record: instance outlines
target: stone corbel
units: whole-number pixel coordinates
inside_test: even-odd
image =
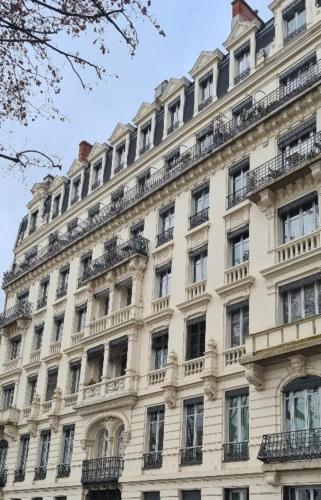
[[[296,354],[298,355],[293,355],[288,358],[290,362],[289,372],[301,377],[306,376],[307,372],[306,367],[306,358],[305,356],[301,354]]]
[[[264,389],[264,372],[263,367],[255,363],[250,363],[247,367],[245,373],[245,377],[250,384],[253,385],[256,390],[259,391]]]
[[[280,475],[279,471],[271,471],[273,472],[268,472],[266,475],[266,481],[268,485],[273,486],[279,486],[280,484]]]
[[[269,209],[274,205],[275,201],[275,195],[271,190],[270,188],[265,188],[260,194],[260,204],[259,202],[260,208],[264,211],[265,211]]]
[[[215,400],[217,396],[217,382],[216,377],[211,376],[209,377],[204,377],[203,375],[204,385],[204,392],[207,397],[208,400],[211,401]]]
[[[28,430],[30,434],[34,437],[35,436],[37,431],[38,419],[40,411],[40,407],[41,403],[40,396],[37,394],[35,394],[32,401],[30,415],[28,419]]]
[[[61,410],[62,404],[62,393],[61,389],[57,387],[54,393],[53,398],[52,407],[51,411],[48,416],[49,416],[49,421],[50,427],[55,431],[53,432],[58,432],[59,424],[59,415]]]
[[[319,182],[321,181],[321,163],[319,162],[310,166],[311,174],[314,180],[314,181]]]
[[[171,409],[172,409],[176,408],[177,402],[177,400],[176,387],[172,386],[166,386],[168,387],[164,387],[164,400],[166,405]]]
[[[163,385],[164,393],[164,399],[166,403],[170,409],[176,408],[177,400],[176,390],[177,380],[177,368],[178,370],[177,356],[175,352],[171,351],[168,357],[168,360],[166,366],[166,370],[165,381]]]

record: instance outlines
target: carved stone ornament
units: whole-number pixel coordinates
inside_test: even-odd
[[[299,354],[289,357],[290,364],[289,371],[289,372],[294,374],[298,376],[306,376],[307,373],[306,368],[306,358],[303,354]]]
[[[245,376],[247,380],[250,384],[254,386],[255,389],[259,391],[264,389],[264,372],[263,367],[255,363],[250,363],[247,367],[246,371],[245,372]]]
[[[37,432],[37,427],[38,423],[37,420],[31,419],[29,419],[28,422],[28,430],[29,434],[33,437],[35,437]]]
[[[215,400],[217,396],[217,385],[216,380],[214,377],[210,377],[204,380],[204,392],[207,397],[208,400],[211,401]]]
[[[266,474],[266,483],[272,486],[279,486],[280,484],[280,475],[279,471],[273,471]]]
[[[177,403],[177,399],[176,388],[173,386],[169,386],[165,388],[164,393],[164,398],[165,402],[170,409],[172,409],[176,408]]]

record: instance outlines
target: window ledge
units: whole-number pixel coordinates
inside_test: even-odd
[[[243,207],[248,207],[251,205],[251,201],[248,199],[247,199],[237,204],[232,207],[226,209],[225,214],[222,216],[225,217],[229,216],[232,214],[233,214],[239,210],[241,210],[245,208]]]
[[[204,229],[205,228],[209,228],[210,226],[210,221],[208,220],[203,223],[196,226],[190,229],[188,229],[187,234],[186,232],[185,238],[187,238]]]
[[[174,246],[174,240],[170,240],[161,245],[157,247],[151,252],[153,256],[159,253],[165,249],[172,249]]]

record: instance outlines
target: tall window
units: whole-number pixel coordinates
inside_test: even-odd
[[[190,228],[196,227],[198,225],[208,220],[209,196],[209,183],[206,183],[196,188],[192,192],[192,200],[190,223]]]
[[[110,349],[109,354],[109,373],[108,373],[111,378],[115,378],[123,376],[126,374],[127,364],[128,344],[128,340],[127,336],[112,340],[109,344]]]
[[[169,133],[176,129],[179,125],[179,119],[180,103],[180,99],[177,99],[169,105],[168,109],[169,117],[169,124],[168,133]]]
[[[167,362],[168,346],[168,329],[156,332],[152,335],[152,370],[157,370],[165,367]]]
[[[175,208],[174,203],[160,210],[159,215],[159,233],[157,239],[157,244],[158,246],[168,241],[172,240],[173,236],[174,220]]]
[[[40,442],[40,446],[38,463],[38,467],[41,468],[46,469],[48,464],[49,452],[50,448],[51,432],[50,430],[46,430],[41,432]]]
[[[70,468],[72,457],[74,439],[75,429],[74,425],[63,426],[62,441],[61,463],[58,467],[58,473],[59,477],[65,477],[69,476],[70,472]]]
[[[286,42],[291,39],[301,32],[306,26],[306,15],[305,0],[302,0],[291,5],[283,11],[284,27],[284,38]]]
[[[124,453],[124,435],[125,431],[123,425],[119,425],[115,432],[114,449],[114,456],[119,457],[123,457]]]
[[[252,109],[253,104],[253,100],[252,96],[249,96],[237,105],[236,106],[232,108],[232,116],[234,120],[236,125],[241,126],[248,121],[248,110]]]
[[[0,472],[2,473],[5,471],[6,467],[6,462],[8,447],[8,442],[4,439],[0,441]]]
[[[38,301],[38,308],[44,307],[47,303],[48,294],[49,284],[49,279],[48,277],[44,279],[43,279],[40,284],[39,298]]]
[[[81,367],[81,363],[79,362],[75,362],[70,364],[70,391],[69,389],[70,394],[75,394],[79,392],[79,386]]]
[[[75,317],[76,325],[76,332],[80,332],[84,330],[86,325],[87,305],[88,304],[83,304],[81,305],[76,307],[76,319]]]
[[[194,464],[202,462],[203,425],[203,398],[197,398],[184,401],[184,431],[183,448],[181,458],[182,465]]]
[[[212,96],[213,80],[213,75],[212,71],[201,78],[199,82],[200,94],[200,104],[203,104],[207,102],[211,101]]]
[[[248,227],[249,226],[233,232],[228,235],[229,244],[230,246],[231,266],[236,266],[241,264],[249,260],[249,232]]]
[[[180,157],[180,148],[178,147],[168,153],[168,154],[165,155],[164,160],[165,158],[165,163],[166,171],[169,172],[177,165],[179,157]]]
[[[279,215],[282,227],[282,244],[300,237],[317,229],[319,222],[318,202],[317,193],[311,193],[311,194],[279,209]]]
[[[143,191],[145,190],[147,186],[147,182],[150,178],[151,176],[151,172],[149,168],[147,169],[146,169],[137,176],[137,183],[142,192]]]
[[[117,147],[116,152],[116,162],[115,173],[123,169],[124,168],[125,160],[125,144],[121,144],[121,145]]]
[[[239,390],[233,391],[226,393],[227,413],[228,420],[227,433],[228,444],[232,444],[247,443],[249,439],[249,392],[247,388]],[[231,446],[229,449],[232,456],[239,453],[236,447]]]
[[[280,85],[283,90],[285,95],[292,91],[301,86],[304,81],[309,81],[311,77],[316,73],[317,63],[317,59],[315,51],[314,53],[304,58],[300,61],[288,69],[282,74],[280,76]]]
[[[291,381],[284,387],[283,391],[285,403],[285,431],[299,431],[309,429],[317,429],[321,427],[321,378],[316,376],[311,376],[309,377],[304,377]]]
[[[53,342],[56,342],[61,340],[63,334],[64,320],[64,314],[60,314],[59,316],[54,317],[54,322],[53,335],[53,339],[52,337]]]
[[[205,347],[206,323],[205,316],[201,316],[187,321],[186,328],[186,360],[198,358],[204,355]]]
[[[233,166],[229,170],[229,186],[228,205],[228,209],[236,205],[245,199],[247,191],[247,181],[249,169],[249,160],[247,159]]]
[[[142,128],[141,133],[141,145],[140,154],[142,154],[148,150],[150,149],[152,141],[151,138],[151,123],[149,123]]]
[[[156,281],[158,290],[157,297],[164,297],[170,295],[171,289],[171,279],[172,273],[171,266],[171,262],[170,262],[158,268],[156,268]]]
[[[283,169],[292,168],[293,165],[296,165],[298,160],[308,153],[314,146],[314,138],[316,131],[316,123],[315,116],[300,125],[292,129],[278,139],[278,148],[283,157]]]
[[[20,443],[18,457],[17,468],[15,472],[15,481],[20,480],[20,481],[24,479],[24,476],[27,463],[29,448],[30,439],[30,435],[28,434],[22,434],[20,438]],[[18,478],[17,476],[19,476],[19,480]]]
[[[80,198],[80,190],[81,178],[79,177],[73,181],[72,188],[72,193],[71,204],[76,203]]]
[[[235,83],[237,83],[241,80],[249,75],[250,71],[250,48],[249,44],[247,44],[235,51],[235,60],[236,70]]]
[[[47,401],[51,401],[53,399],[54,393],[57,387],[58,371],[57,367],[52,369],[49,369],[47,375],[47,381],[46,396],[45,400]]]
[[[286,487],[284,489],[284,493],[283,500],[319,500],[321,497],[321,485],[306,486]]]
[[[61,194],[58,194],[58,195],[54,197],[53,203],[52,218],[52,219],[56,218],[59,214],[60,210],[60,204]]]
[[[34,211],[30,216],[29,230],[29,234],[33,233],[36,229],[37,227],[37,223],[39,211],[37,210],[38,211]]]
[[[142,221],[140,221],[134,225],[130,228],[130,236],[133,238],[140,237],[138,236],[143,236],[144,232],[144,220]]]
[[[162,463],[161,455],[163,450],[164,428],[165,407],[163,405],[156,407],[149,407],[147,411],[147,416],[148,420],[147,423],[148,427],[147,436],[147,453],[145,456],[144,464],[145,468],[156,468],[161,467]]]
[[[36,393],[37,383],[37,375],[33,375],[33,376],[28,377],[27,384],[26,404],[26,406],[31,406],[34,397]]]
[[[248,488],[233,488],[231,489],[225,489],[224,492],[224,500],[249,500],[249,492]]]
[[[2,402],[2,406],[3,410],[6,410],[12,407],[14,395],[15,385],[13,384],[11,384],[3,387]]]
[[[33,346],[33,350],[37,350],[41,349],[42,342],[44,329],[44,324],[40,324],[35,326],[34,333]]]
[[[93,190],[97,188],[101,183],[101,176],[102,168],[102,164],[100,161],[98,164],[94,165],[93,170],[92,188]]]
[[[283,319],[284,323],[288,323],[321,313],[321,275],[314,275],[281,287],[279,288],[281,300],[283,307]]]
[[[69,266],[62,268],[59,273],[59,277],[57,293],[57,298],[59,298],[67,294],[68,283],[70,268]]]
[[[228,307],[227,310],[228,319],[229,335],[228,347],[232,348],[241,346],[245,344],[245,340],[248,335],[249,331],[249,310],[248,301],[243,301],[243,302],[234,304]]]
[[[92,252],[81,257],[80,268],[80,277],[79,279],[81,284],[82,282],[82,281],[86,276],[90,267],[90,265],[92,261]]]
[[[108,434],[107,430],[104,429],[99,432],[98,436],[97,449],[97,457],[100,458],[104,458],[107,456],[108,448]]]
[[[192,283],[196,283],[205,280],[207,277],[207,256],[208,252],[207,249],[207,245],[192,252],[190,252],[189,257],[190,261],[191,279]]]
[[[9,360],[13,360],[18,358],[20,354],[21,344],[21,335],[15,335],[17,336],[11,338],[9,342]]]

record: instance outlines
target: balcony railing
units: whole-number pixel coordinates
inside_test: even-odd
[[[46,477],[47,471],[47,467],[45,466],[39,466],[35,468],[34,479],[35,480],[44,480]]]
[[[56,292],[56,298],[58,299],[64,297],[67,293],[67,286],[63,286],[63,287],[58,288]]]
[[[241,133],[303,92],[312,88],[310,87],[321,79],[321,63],[319,62],[296,78],[292,83],[290,90],[285,90],[283,84],[269,94],[257,101],[243,113],[241,121],[239,117],[226,122],[217,119],[213,126],[213,131],[208,140],[208,147],[204,150],[197,144],[181,154],[175,162],[174,168],[169,169],[165,166],[159,169],[146,180],[143,185],[139,184],[128,190],[117,204],[113,202],[101,209],[99,215],[94,219],[88,218],[79,223],[73,232],[66,232],[60,235],[55,243],[38,249],[37,255],[33,256],[30,260],[17,263],[8,271],[4,273],[3,282],[4,286],[50,258],[50,257],[59,253],[65,248],[103,225],[134,205],[142,199],[156,191],[173,179],[178,177],[187,170],[196,164]]]
[[[190,229],[191,229],[207,221],[208,221],[209,216],[208,215],[209,209],[207,208],[203,210],[196,213],[189,218],[190,225]]]
[[[32,305],[29,301],[24,301],[18,304],[0,314],[0,327],[3,327],[11,323],[16,320],[21,319],[27,319],[31,318],[32,310]]]
[[[148,240],[141,236],[137,236],[124,243],[114,248],[113,248],[97,259],[91,262],[83,273],[81,280],[82,285],[89,280],[94,278],[123,261],[137,254],[145,256],[148,256]]]
[[[47,296],[40,298],[37,302],[37,309],[40,309],[46,306],[47,304]]]
[[[247,69],[235,76],[234,81],[235,86],[237,84],[241,81],[246,78],[250,75],[250,68],[247,68]]]
[[[100,180],[97,181],[93,183],[92,184],[91,189],[94,190],[98,188],[101,184]]]
[[[200,445],[199,447],[189,448],[185,448],[180,450],[181,458],[181,465],[194,465],[201,464],[202,462],[202,448]]]
[[[154,370],[148,373],[148,381],[149,385],[156,385],[161,383],[165,381],[166,372],[166,368],[162,368],[160,369]]]
[[[14,475],[14,482],[23,482],[25,479],[25,468],[19,468],[15,470]]]
[[[170,228],[157,235],[157,239],[156,244],[158,246],[160,246],[173,239],[173,235],[174,227]]]
[[[306,31],[306,23],[304,23],[296,29],[294,30],[284,38],[284,43],[287,44]]]
[[[239,461],[244,461],[249,459],[249,453],[248,442],[237,442],[233,443],[223,444],[224,457],[224,461],[226,462]]]
[[[70,476],[70,471],[71,469],[70,464],[59,464],[57,467],[57,478],[65,478]]]
[[[245,200],[247,197],[248,190],[247,186],[243,187],[243,188],[236,191],[232,193],[227,196],[227,205],[228,209],[233,207]]]
[[[245,350],[245,345],[241,346],[240,346],[228,349],[224,352],[224,364],[226,367],[231,366],[238,366],[239,364],[240,359],[245,355],[246,349]]]
[[[148,452],[150,453],[145,453],[143,456],[143,463],[144,469],[154,469],[161,468],[162,466],[162,452]]]
[[[5,487],[7,480],[7,471],[5,470],[1,470],[0,473],[0,488]]]
[[[213,99],[213,98],[214,97],[210,96],[206,99],[205,99],[201,102],[200,103],[198,107],[199,112],[200,111],[202,110],[210,104],[212,103]]]
[[[256,168],[248,172],[248,194],[273,182],[279,178],[301,167],[307,160],[311,160],[321,153],[321,132],[315,134],[306,141],[296,147],[295,152],[287,154],[286,153],[282,153],[273,158]]]
[[[81,480],[83,485],[100,484],[104,483],[117,482],[122,473],[123,467],[123,459],[120,457],[104,457],[106,458],[101,458],[89,460],[84,460],[82,468],[82,476]]]
[[[183,365],[183,375],[184,377],[188,377],[193,375],[197,375],[201,373],[204,369],[204,357],[200,357],[198,358],[189,360],[184,362]]]
[[[258,456],[258,459],[263,462],[268,464],[275,463],[280,463],[304,460],[318,459],[321,458],[321,428],[316,429],[311,429],[273,434],[263,435],[263,437]]]
[[[177,121],[176,122],[172,124],[168,127],[167,132],[169,134],[171,133],[179,127],[180,123],[181,122]]]

